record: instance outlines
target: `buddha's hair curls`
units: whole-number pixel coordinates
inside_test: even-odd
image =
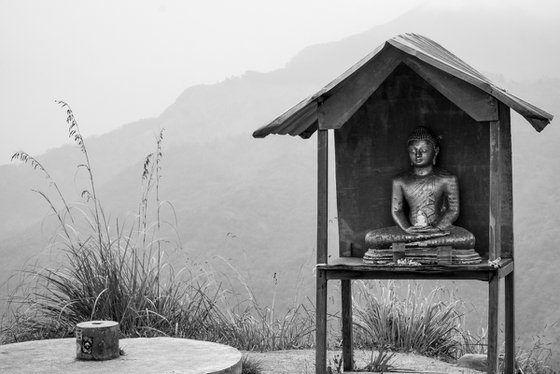
[[[438,137],[434,136],[428,128],[421,126],[415,128],[413,132],[410,135],[407,142],[407,145],[410,145],[411,142],[418,140],[423,140],[427,141],[432,144],[432,145],[434,149],[439,148],[439,141]]]

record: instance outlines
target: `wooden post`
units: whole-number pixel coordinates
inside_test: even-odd
[[[327,264],[328,250],[328,144],[328,130],[318,130],[318,162],[317,166],[318,180],[317,203],[317,264]],[[327,357],[326,359],[327,347],[327,280],[325,272],[318,269],[316,276],[316,362],[316,374],[322,374],[326,373]]]
[[[353,328],[352,305],[352,289],[351,280],[341,280],[341,296],[342,300],[341,304],[342,312],[342,354],[344,366],[343,367],[344,371],[351,371],[353,368]]]
[[[505,276],[505,364],[505,373],[515,373],[515,320],[514,297],[514,271]]]
[[[323,374],[327,372],[327,283],[326,272],[318,269],[316,275],[317,282],[316,289],[316,374]]]
[[[501,177],[502,167],[500,125],[500,121],[490,121],[490,160],[489,191],[489,260],[494,260],[500,256],[501,244],[501,231],[502,217]]]
[[[119,323],[114,321],[89,321],[78,323],[76,327],[76,358],[82,360],[95,360],[100,361],[113,359],[120,356],[119,345]]]
[[[487,374],[498,374],[498,323],[499,301],[499,283],[500,279],[497,273],[495,273],[489,282],[489,292],[488,315],[488,367]]]
[[[501,241],[500,256],[503,258],[514,258],[513,212],[513,198],[512,175],[512,156],[510,108],[503,103],[499,103],[500,133],[501,171],[500,175],[501,209],[501,220],[500,224],[501,228]]]

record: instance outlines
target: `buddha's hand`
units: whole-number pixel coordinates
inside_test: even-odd
[[[438,228],[433,226],[422,226],[424,227],[416,226],[411,226],[405,230],[407,233],[415,235],[422,235],[439,234],[443,231]]]

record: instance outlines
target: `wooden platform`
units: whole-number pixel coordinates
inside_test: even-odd
[[[4,345],[0,346],[0,373],[21,374],[56,373],[73,373],[96,374],[116,373],[123,374],[158,373],[191,374],[241,374],[241,362],[242,354],[236,349],[222,344],[186,339],[159,337],[161,338],[145,338],[121,339],[119,344],[126,354],[115,359],[106,361],[82,361],[76,359],[76,339],[60,339],[33,341]]]
[[[341,291],[342,346],[343,356],[351,359],[344,363],[344,370],[352,369],[349,365],[353,358],[352,305],[352,281],[360,279],[437,280],[475,280],[482,281],[488,284],[488,355],[489,368],[488,372],[493,374],[498,372],[498,322],[500,279],[505,279],[505,325],[504,329],[505,343],[505,361],[507,367],[514,368],[514,262],[512,258],[503,259],[491,264],[484,258],[482,264],[472,265],[446,265],[394,266],[365,264],[361,258],[351,257],[342,257],[327,264],[319,262],[316,267],[317,279],[317,355],[316,360],[318,366],[326,361],[327,281],[332,280],[341,280]],[[318,368],[317,374],[324,372],[323,368]]]
[[[495,276],[502,278],[513,271],[513,261],[510,259],[503,259],[494,266],[488,264],[487,260],[483,259],[482,264],[470,265],[437,265],[403,266],[371,265],[363,263],[362,258],[348,257],[342,257],[331,261],[328,265],[322,264],[317,264],[317,270],[326,271],[327,279],[440,279],[451,279],[474,280],[489,281]]]

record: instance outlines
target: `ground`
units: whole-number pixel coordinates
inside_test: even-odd
[[[315,374],[315,350],[286,350],[261,353],[255,352],[242,352],[256,361],[260,361],[263,370],[262,374]],[[475,374],[481,372],[457,367],[451,364],[431,358],[413,354],[397,353],[390,362],[395,369],[403,369],[406,373],[417,372],[465,374]],[[371,351],[357,351],[355,353],[355,360],[357,367],[364,367],[369,361],[371,357]],[[328,362],[333,368],[333,373],[335,373],[333,359],[337,354],[340,358],[341,351],[328,351]],[[374,351],[374,357],[378,354]]]

